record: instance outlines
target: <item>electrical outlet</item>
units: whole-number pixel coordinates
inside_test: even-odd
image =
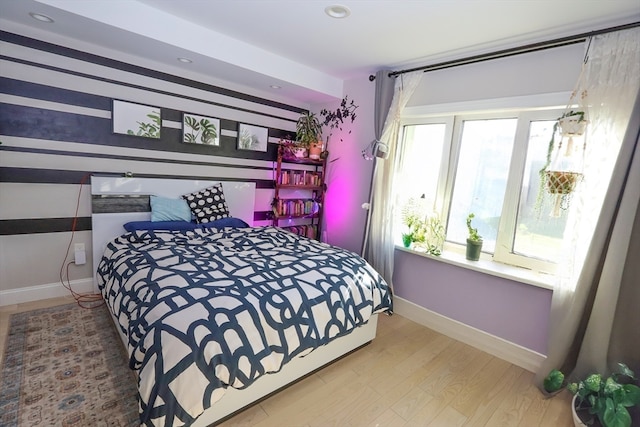
[[[74,246],[74,263],[77,265],[82,265],[86,263],[86,259],[85,244],[83,243],[76,243]]]

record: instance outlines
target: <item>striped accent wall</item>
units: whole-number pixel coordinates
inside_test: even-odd
[[[69,275],[82,280],[91,277],[91,212],[89,176],[93,174],[121,176],[129,171],[139,177],[149,177],[252,181],[256,184],[254,225],[266,225],[273,193],[273,172],[278,139],[295,133],[295,122],[303,109],[150,69],[7,32],[0,31],[0,191],[0,299],[17,290],[60,283],[59,272],[66,258],[65,253],[73,234],[73,243],[86,243],[87,265],[72,266]],[[113,133],[111,120],[113,99],[161,107],[162,130],[160,140]],[[182,113],[220,118],[220,147],[182,143]],[[268,127],[269,142],[267,152],[241,150],[236,147],[239,123]]]

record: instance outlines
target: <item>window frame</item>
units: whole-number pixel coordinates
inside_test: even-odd
[[[399,141],[404,147],[405,141],[405,127],[428,124],[445,124],[445,137],[434,207],[440,214],[442,222],[448,227],[453,192],[461,146],[463,125],[464,121],[473,120],[516,118],[517,122],[507,181],[494,253],[483,252],[480,258],[544,273],[556,273],[556,263],[512,252],[513,243],[516,236],[516,225],[528,148],[531,121],[558,119],[566,107],[545,99],[544,105],[495,108],[497,107],[483,109],[480,104],[475,105],[476,110],[462,109],[460,113],[449,112],[437,113],[432,111],[428,114],[414,114],[402,119]],[[465,252],[465,245],[445,240],[443,251],[461,254]]]

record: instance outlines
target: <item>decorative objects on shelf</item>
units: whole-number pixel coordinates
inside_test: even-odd
[[[343,130],[343,125],[347,122],[353,123],[357,117],[355,112],[358,107],[353,100],[349,100],[347,95],[341,101],[339,107],[334,110],[322,109],[320,113],[321,120],[315,113],[308,111],[301,114],[296,123],[296,140],[293,141],[288,138],[280,141],[280,145],[285,145],[286,149],[285,153],[289,152],[295,157],[308,157],[314,160],[320,160],[328,157],[328,146],[330,137],[335,129]],[[326,140],[323,142],[323,128],[327,127],[327,133]],[[289,158],[288,154],[285,154],[285,158]]]
[[[321,235],[321,228],[324,204],[324,195],[325,189],[324,176],[326,163],[324,159],[318,160],[297,157],[290,150],[297,145],[288,139],[289,143],[281,141],[279,146],[274,178],[275,182],[275,188],[274,199],[272,203],[273,225],[278,226],[300,235],[319,240]]]
[[[474,213],[470,213],[466,219],[466,223],[468,230],[468,236],[466,242],[466,259],[473,261],[478,261],[480,257],[481,252],[483,243],[482,236],[479,235],[477,228],[472,227],[471,222],[475,217]]]
[[[322,150],[322,126],[315,113],[309,112],[304,112],[298,119],[296,126],[296,136],[298,145],[309,150],[309,157],[316,160],[320,158],[320,153]]]

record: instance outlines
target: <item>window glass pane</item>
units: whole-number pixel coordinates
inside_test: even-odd
[[[396,210],[396,230],[402,230],[403,226],[400,216],[402,206],[406,204],[409,199],[417,200],[427,215],[432,212],[437,195],[438,181],[441,168],[446,125],[442,123],[432,124],[408,125],[404,127],[404,139],[402,149],[402,165],[396,187],[396,204],[401,208]],[[396,233],[397,243],[401,244],[401,233]]]
[[[429,202],[428,206],[432,208],[435,201],[441,165],[445,131],[445,124],[425,124],[421,125],[411,125],[405,127],[405,143],[403,149],[403,156],[401,172],[401,180],[402,184],[399,190],[405,197],[420,197],[423,193]]]
[[[472,224],[483,238],[483,251],[492,253],[495,248],[498,227],[503,204],[516,128],[517,119],[493,119],[489,120],[468,120],[463,122],[460,150],[450,208],[447,232],[447,240],[465,245],[468,234],[466,226],[467,215],[472,212],[476,215]]]
[[[528,148],[524,173],[520,195],[520,199],[512,252],[522,255],[547,260],[557,259],[560,249],[567,218],[567,209],[554,209],[556,196],[546,195],[542,198],[539,197],[539,191],[545,191],[540,186],[539,170],[545,165],[549,141],[551,137],[555,120],[549,121],[535,121],[530,124]],[[559,207],[563,207],[563,199]]]

